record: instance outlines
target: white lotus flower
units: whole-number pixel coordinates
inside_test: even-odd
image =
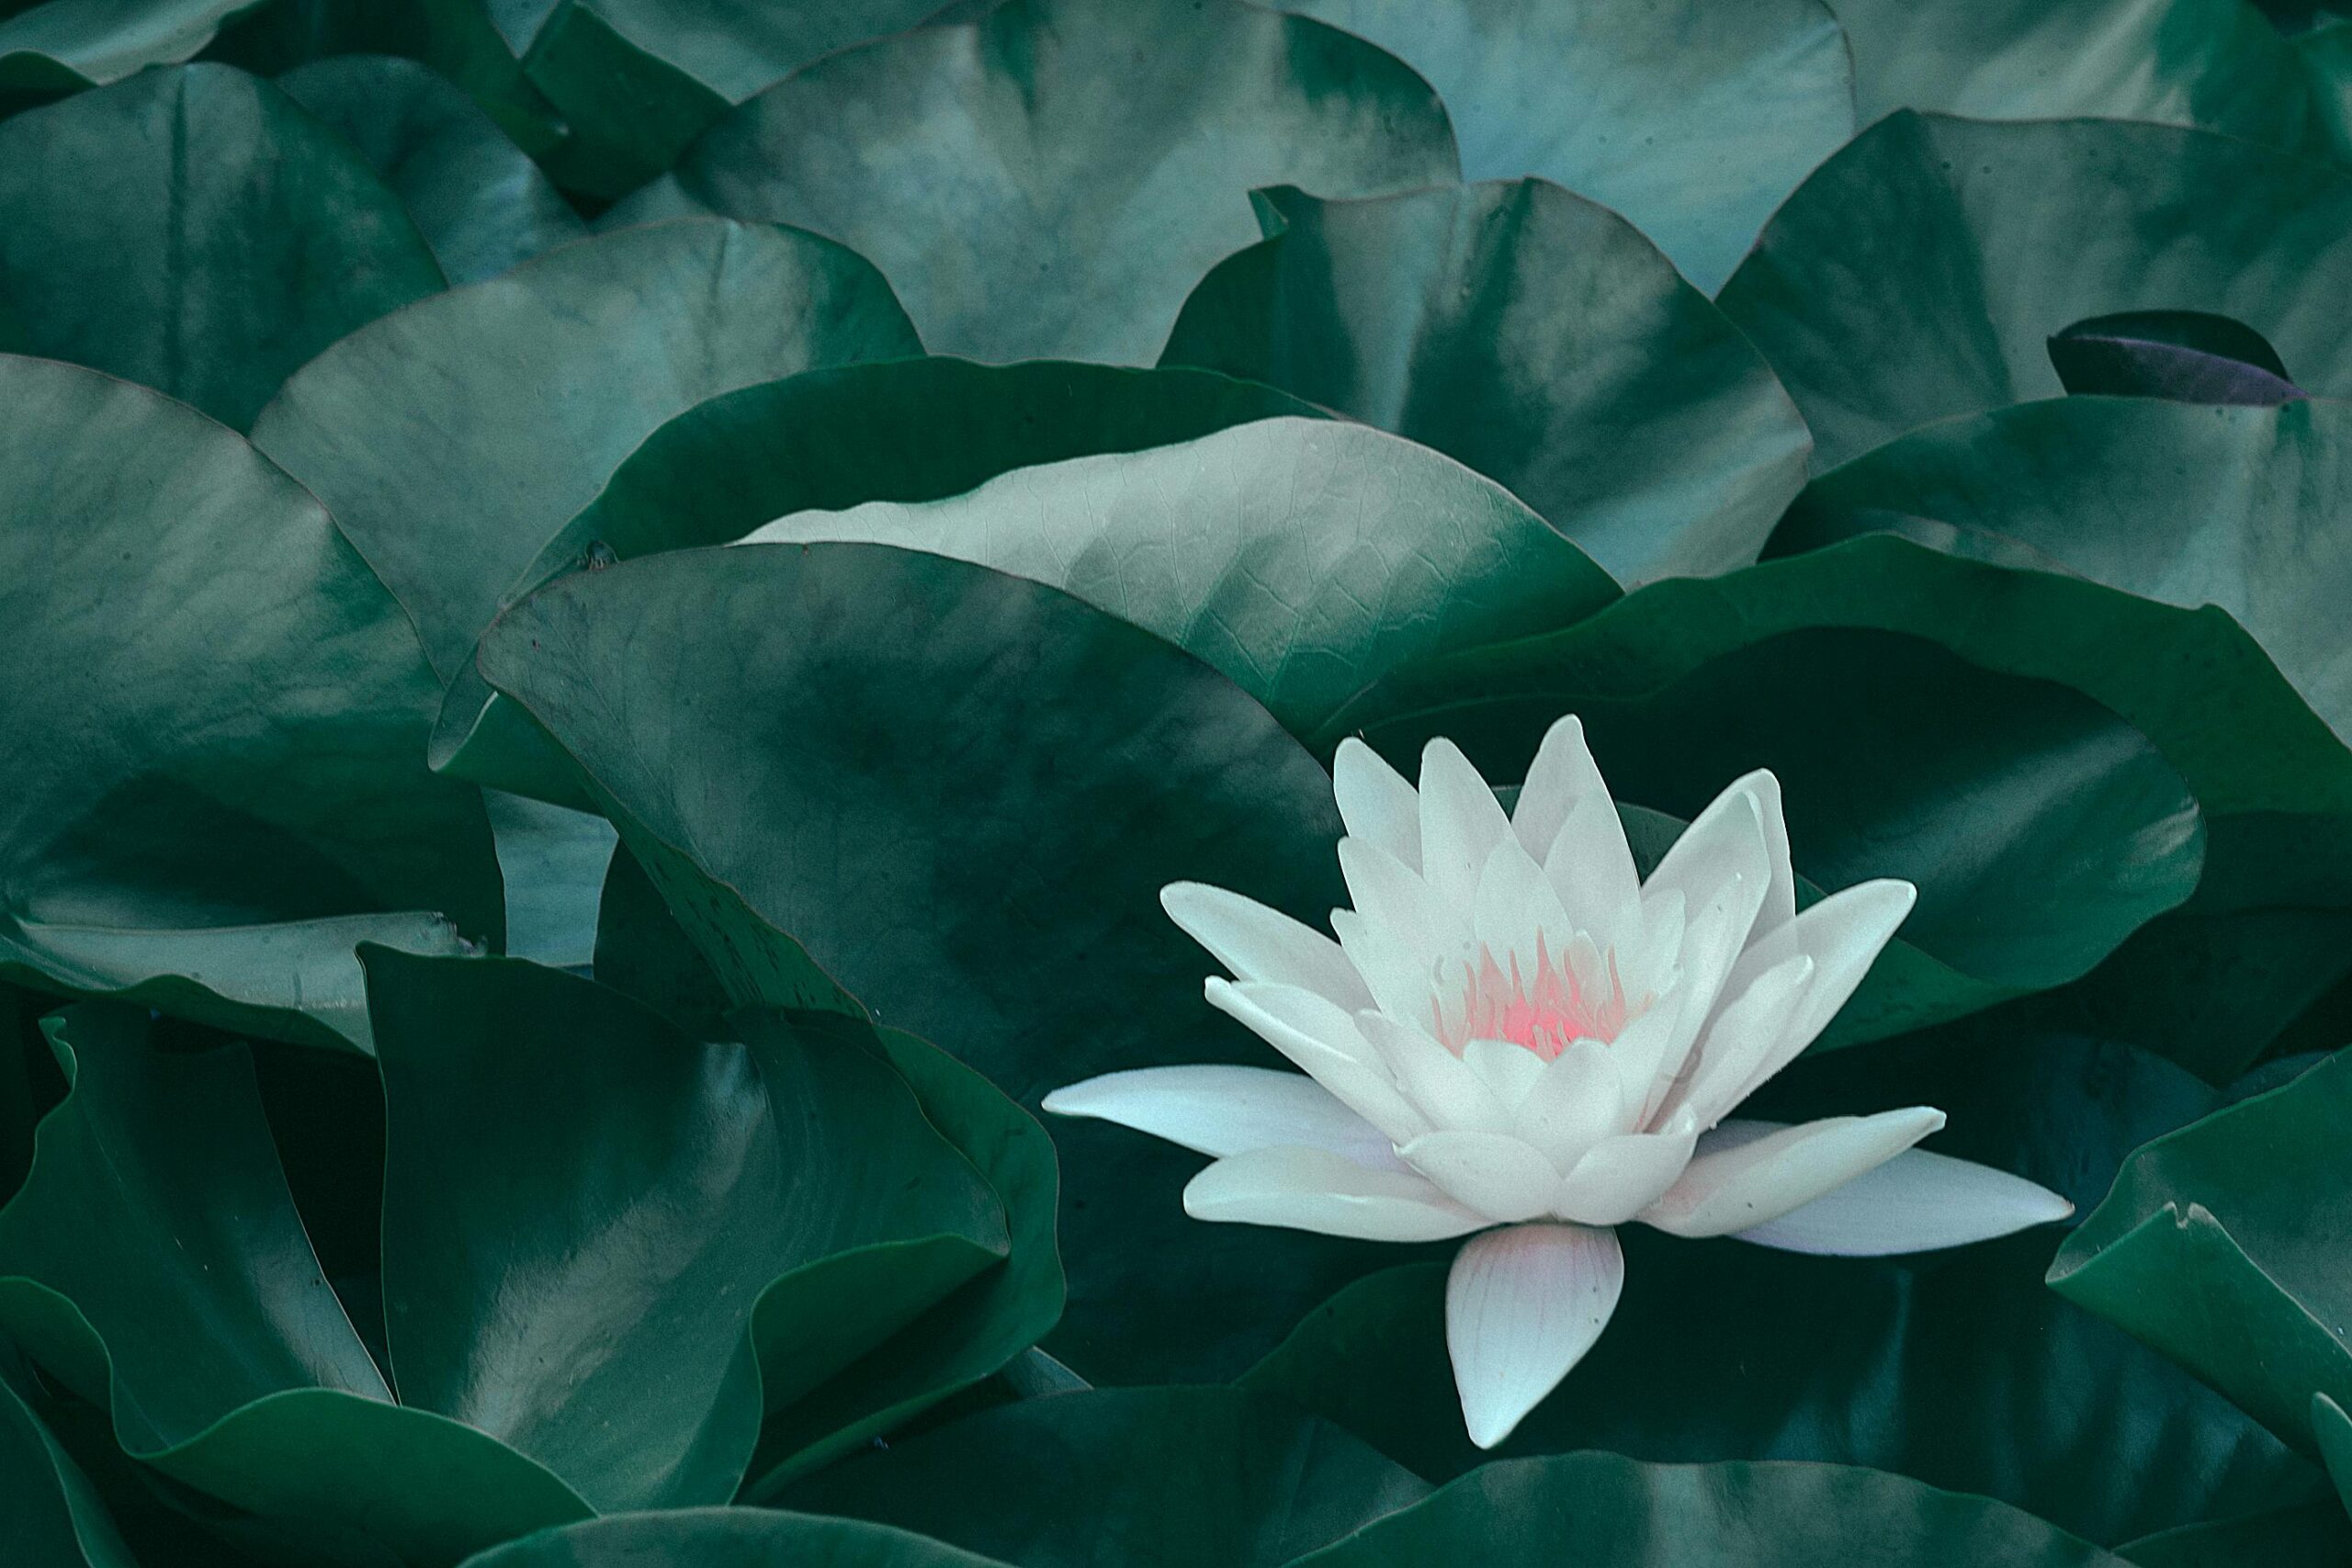
[[[1639,879],[1615,807],[1572,716],[1547,733],[1510,817],[1461,751],[1442,739],[1424,750],[1419,791],[1360,741],[1342,742],[1335,764],[1342,867],[1355,907],[1331,915],[1337,941],[1232,892],[1185,883],[1163,890],[1167,912],[1233,974],[1206,981],[1208,1001],[1250,1027],[1306,1074],[1232,1066],[1170,1066],[1114,1073],[1055,1091],[1046,1111],[1110,1120],[1216,1157],[1182,1194],[1191,1216],[1406,1243],[1474,1235],[1453,1263],[1446,1300],[1449,1347],[1469,1436],[1483,1449],[1499,1443],[1594,1344],[1619,1300],[1623,1261],[1612,1227],[1634,1220],[1685,1238],[1726,1235],[1803,1252],[1878,1255],[1950,1247],[2066,1217],[2072,1205],[2031,1181],[1912,1147],[1946,1120],[1926,1106],[1789,1125],[1724,1118],[1810,1043],[1846,1002],[1916,900],[1911,884],[1888,878],[1845,888],[1798,914],[1778,780],[1760,770],[1732,784],[1690,827],[1645,883]]]

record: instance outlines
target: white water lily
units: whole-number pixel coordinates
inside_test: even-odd
[[[1950,1247],[2066,1217],[2072,1205],[2038,1184],[1912,1147],[1945,1122],[1928,1106],[1788,1125],[1725,1118],[1815,1038],[1849,998],[1917,898],[1910,883],[1884,878],[1840,890],[1799,913],[1777,779],[1761,770],[1728,786],[1642,881],[1614,805],[1572,716],[1549,730],[1510,816],[1458,748],[1441,739],[1425,749],[1418,790],[1359,740],[1342,742],[1335,761],[1340,863],[1355,908],[1332,912],[1334,939],[1234,893],[1189,883],[1162,891],[1168,914],[1232,974],[1206,981],[1206,997],[1305,1071],[1193,1065],[1114,1073],[1055,1091],[1046,1111],[1113,1121],[1216,1157],[1182,1194],[1191,1216],[1406,1243],[1471,1235],[1453,1264],[1445,1301],[1449,1348],[1469,1436],[1483,1449],[1500,1442],[1595,1343],[1617,1304],[1624,1269],[1613,1226],[1636,1220],[1681,1237],[1725,1235],[1803,1252],[1876,1255]]]

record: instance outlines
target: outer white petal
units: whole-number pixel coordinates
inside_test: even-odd
[[[1741,902],[1758,911],[1770,891],[1774,869],[1762,804],[1752,786],[1744,781],[1726,788],[1686,828],[1642,886],[1645,901],[1669,890],[1680,890],[1692,915],[1716,901],[1718,893],[1736,876],[1746,880],[1747,891]],[[1752,916],[1737,935],[1744,944],[1755,922]]]
[[[1386,1137],[1312,1078],[1300,1074],[1240,1066],[1204,1065],[1154,1067],[1102,1075],[1046,1095],[1042,1108],[1052,1114],[1105,1120],[1219,1158],[1266,1147],[1301,1146],[1325,1149],[1373,1168],[1403,1168]]]
[[[1702,1122],[1722,1116],[1800,1055],[1837,1015],[1860,984],[1878,955],[1916,903],[1917,887],[1901,879],[1878,879],[1849,886],[1819,901],[1744,955],[1732,985],[1775,954],[1785,955],[1792,949],[1814,960],[1815,973],[1800,1004],[1770,1047],[1762,1052],[1740,1081],[1715,1091],[1714,1103],[1702,1111]]]
[[[1415,787],[1359,738],[1343,739],[1337,749],[1333,767],[1336,804],[1349,834],[1379,847],[1418,874],[1421,865],[1419,797]]]
[[[1625,1097],[1612,1048],[1595,1040],[1575,1041],[1544,1070],[1515,1110],[1518,1135],[1546,1156],[1559,1170],[1570,1170],[1600,1140],[1627,1131]]]
[[[1777,777],[1768,769],[1758,769],[1732,783],[1728,790],[1747,789],[1758,802],[1769,857],[1771,879],[1751,934],[1758,937],[1785,924],[1795,913],[1795,880],[1784,814],[1782,792]]]
[[[1608,789],[1590,754],[1579,717],[1572,714],[1556,720],[1546,732],[1527,771],[1511,818],[1512,831],[1532,859],[1543,859],[1577,806],[1594,795],[1608,800]]]
[[[1330,920],[1345,953],[1380,1010],[1397,1018],[1429,1018],[1434,994],[1431,982],[1433,957],[1387,928],[1374,923],[1353,909],[1334,909]]]
[[[1785,1127],[1728,1121],[1706,1135],[1682,1178],[1638,1217],[1657,1228],[1690,1238],[1752,1230],[1789,1213],[1891,1159],[1944,1125],[1944,1113],[1928,1107],[1915,1107],[1866,1117],[1838,1117]]]
[[[1662,1103],[1666,1112],[1689,1109],[1702,1128],[1713,1125],[1744,1095],[1748,1078],[1781,1044],[1813,980],[1815,961],[1800,953],[1756,975],[1713,1019],[1698,1043],[1694,1061],[1680,1088]]]
[[[1640,882],[1617,808],[1605,792],[1586,796],[1577,803],[1543,856],[1543,869],[1573,921],[1594,933],[1597,941],[1611,943],[1638,913]]]
[[[1517,1138],[1499,1133],[1443,1128],[1398,1146],[1397,1155],[1455,1201],[1494,1221],[1507,1223],[1527,1220],[1547,1213],[1559,1175],[1549,1160]]]
[[[1486,1227],[1491,1222],[1448,1199],[1425,1179],[1411,1170],[1373,1170],[1322,1149],[1266,1147],[1218,1160],[1196,1175],[1183,1191],[1183,1205],[1188,1215],[1204,1221],[1279,1226],[1358,1239],[1403,1242],[1440,1241]]]
[[[1284,914],[1228,890],[1195,883],[1174,883],[1162,888],[1159,900],[1171,919],[1241,981],[1270,981],[1320,992],[1348,1011],[1367,1005],[1372,999],[1355,968],[1336,942]]]
[[[1204,987],[1208,1001],[1261,1036],[1394,1142],[1400,1143],[1426,1130],[1427,1123],[1396,1089],[1369,1043],[1363,1041],[1350,1017],[1317,993],[1260,982],[1238,984],[1212,976]]]
[[[1690,1162],[1697,1135],[1696,1127],[1686,1116],[1656,1132],[1608,1138],[1594,1145],[1560,1181],[1552,1201],[1552,1212],[1560,1218],[1585,1224],[1611,1225],[1623,1223],[1643,1213],[1672,1188]]]
[[[1447,1341],[1469,1437],[1480,1449],[1490,1449],[1506,1438],[1526,1415],[1551,1392],[1599,1338],[1617,1305],[1623,1281],[1623,1256],[1613,1231],[1530,1224],[1487,1233],[1467,1241],[1453,1263],[1446,1292]]]
[[[1441,907],[1467,912],[1471,908],[1479,875],[1496,845],[1511,836],[1510,822],[1487,783],[1452,741],[1442,739],[1430,740],[1423,750],[1419,785],[1420,832],[1422,877]]]
[[[1480,1074],[1430,1036],[1383,1014],[1368,1011],[1356,1015],[1357,1027],[1379,1053],[1391,1081],[1429,1129],[1453,1128],[1501,1132],[1512,1125],[1510,1114]]]
[[[1913,1148],[1775,1220],[1733,1234],[1740,1239],[1791,1251],[1853,1256],[1875,1256],[1931,1250],[1984,1240],[2070,1217],[2075,1206],[2062,1196],[2027,1179],[1988,1167]]]

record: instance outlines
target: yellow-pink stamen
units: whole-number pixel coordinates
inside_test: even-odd
[[[1499,1040],[1522,1046],[1547,1062],[1555,1059],[1577,1039],[1613,1040],[1627,1022],[1628,1010],[1612,953],[1608,956],[1606,980],[1589,989],[1564,955],[1554,957],[1538,933],[1532,986],[1522,975],[1517,955],[1510,954],[1508,973],[1483,946],[1476,964],[1464,965],[1461,1001],[1451,1021],[1440,998],[1431,1001],[1436,1037],[1457,1055],[1470,1039]]]

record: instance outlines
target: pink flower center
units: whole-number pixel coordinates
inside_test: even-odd
[[[1465,965],[1462,998],[1451,1020],[1441,998],[1431,998],[1437,1038],[1457,1055],[1470,1039],[1500,1040],[1524,1047],[1547,1062],[1557,1058],[1576,1039],[1612,1041],[1626,1025],[1629,1011],[1611,953],[1606,959],[1606,976],[1590,985],[1580,979],[1563,955],[1550,955],[1539,933],[1532,976],[1523,975],[1516,955],[1510,955],[1507,971],[1484,946],[1475,965]]]

